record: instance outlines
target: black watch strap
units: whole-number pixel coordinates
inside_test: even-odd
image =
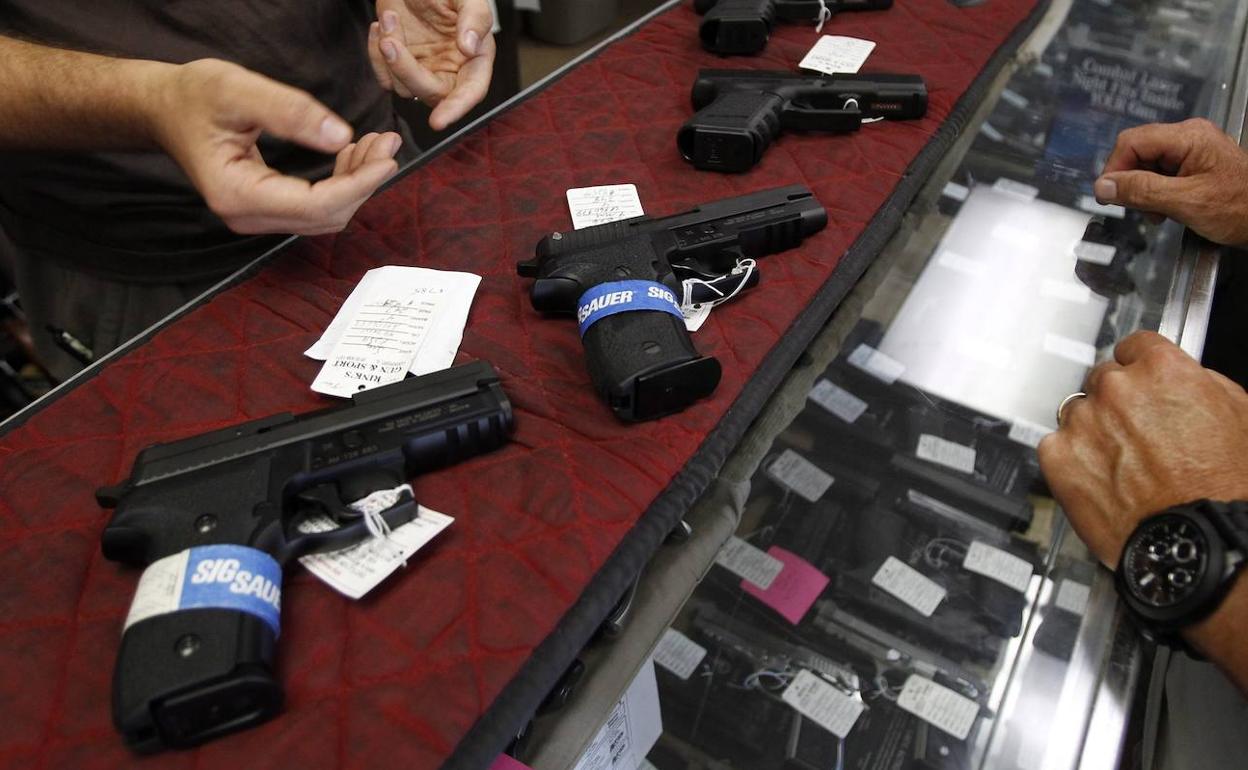
[[[1234,501],[1226,502],[1203,500],[1198,503],[1198,510],[1205,514],[1225,540],[1228,549],[1239,551],[1242,556],[1248,558],[1248,501]]]

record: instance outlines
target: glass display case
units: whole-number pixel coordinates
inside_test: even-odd
[[[1171,222],[1155,224],[1136,212],[1096,203],[1091,186],[1121,130],[1133,125],[1206,116],[1238,138],[1244,122],[1243,4],[1205,0],[1076,1],[1056,3],[884,251],[787,381],[707,497],[686,519],[692,538],[661,553],[639,583],[615,642],[586,650],[589,673],[563,710],[537,721],[521,754],[538,770],[576,766],[635,672],[654,666],[662,731],[645,760],[660,770],[747,768],[754,770],[1032,768],[1117,767],[1130,710],[1140,691],[1149,654],[1119,610],[1110,575],[1089,556],[1046,491],[1034,448],[1055,425],[1055,407],[1121,339],[1139,328],[1159,330],[1200,356],[1218,252]]]

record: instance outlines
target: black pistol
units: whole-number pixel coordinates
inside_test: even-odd
[[[116,508],[101,538],[105,558],[144,569],[127,619],[113,677],[113,720],[129,746],[140,752],[187,747],[267,720],[279,712],[284,695],[272,669],[279,627],[282,568],[301,555],[344,549],[371,537],[370,522],[349,505],[377,491],[398,488],[410,478],[502,446],[513,429],[512,409],[492,366],[480,361],[356,394],[351,404],[302,415],[281,414],[142,450],[124,484],[96,492],[102,506]],[[376,513],[391,528],[416,518],[416,501],[405,490],[389,508]]]
[[[892,6],[893,0],[789,0],[695,0],[694,9],[705,16],[699,28],[699,34],[702,44],[707,50],[721,54],[753,55],[765,49],[775,20],[816,23],[826,21],[833,14],[844,11],[885,10]]]
[[[518,275],[535,278],[531,291],[532,306],[541,313],[577,315],[591,379],[618,417],[633,422],[671,414],[712,393],[722,373],[716,358],[698,355],[686,328],[678,300],[685,276],[727,276],[742,259],[759,257],[792,248],[827,225],[827,213],[805,186],[789,186],[709,203],[687,212],[662,218],[644,216],[544,237],[536,248],[536,259],[517,264]]]
[[[780,71],[729,70],[701,70],[692,90],[692,101],[696,114],[678,131],[677,142],[681,155],[699,169],[740,173],[753,167],[782,130],[849,132],[858,130],[864,121],[914,119],[925,116],[928,101],[925,83],[920,76],[903,74],[864,74],[812,75]]]

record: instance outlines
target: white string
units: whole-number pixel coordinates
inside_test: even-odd
[[[820,10],[817,18],[816,33],[821,33],[823,26],[832,17],[832,12],[826,4],[825,0],[819,0]]]
[[[706,302],[698,303],[696,307],[707,305],[713,307],[733,299],[746,287],[752,274],[758,266],[755,259],[745,259],[738,262],[729,275],[738,275],[742,276],[731,293],[726,294],[718,287],[705,279],[697,278],[690,278],[682,281],[682,310],[696,308],[691,298],[694,287],[700,285],[705,286],[720,297]]]
[[[405,493],[410,499],[413,495],[413,490],[409,484],[404,484],[394,488],[376,491],[350,505],[352,509],[360,513],[364,518],[365,526],[375,539],[384,541],[388,539],[392,531],[390,526],[383,515],[385,511],[396,505]],[[406,558],[402,566],[407,567]]]

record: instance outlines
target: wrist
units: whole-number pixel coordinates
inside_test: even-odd
[[[1241,570],[1219,606],[1207,617],[1190,626],[1182,632],[1186,641],[1204,656],[1231,674],[1241,690],[1248,692],[1248,647],[1243,642],[1244,634],[1248,624],[1248,579]]]
[[[127,93],[129,104],[128,114],[134,115],[133,131],[137,138],[151,148],[169,150],[168,119],[180,110],[176,102],[177,78],[185,66],[146,60],[125,60],[118,64],[125,69],[122,82],[130,83]]]

